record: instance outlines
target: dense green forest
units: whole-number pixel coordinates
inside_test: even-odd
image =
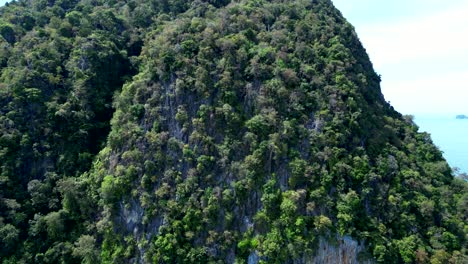
[[[402,116],[386,102],[380,90],[380,80],[354,30],[329,0],[21,0],[8,3],[0,11],[0,258],[2,264],[15,263],[311,263],[322,239],[335,246],[344,237],[351,237],[365,247],[356,259],[378,263],[467,263],[468,183],[456,177],[427,133],[419,133],[410,116]]]

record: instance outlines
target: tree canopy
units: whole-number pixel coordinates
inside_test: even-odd
[[[385,100],[380,90],[380,80],[353,28],[333,6],[330,0],[192,0],[92,0],[20,0],[6,4],[0,11],[0,258],[3,263],[245,263],[250,259],[265,263],[297,263],[309,261],[316,255],[321,237],[333,244],[341,237],[350,236],[365,247],[358,259],[382,263],[466,263],[467,198],[467,182],[456,177],[427,133],[420,133],[410,117],[399,114]]]

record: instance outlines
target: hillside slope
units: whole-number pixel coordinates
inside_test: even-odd
[[[380,80],[352,27],[328,0],[270,1],[260,0],[224,1],[32,1],[17,2],[1,9],[0,33],[2,70],[0,80],[0,257],[4,263],[259,263],[334,263],[338,261],[396,263],[462,263],[466,262],[467,183],[455,177],[428,134],[418,132],[410,117],[402,117],[384,99],[379,86]]]

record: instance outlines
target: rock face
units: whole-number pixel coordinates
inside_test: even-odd
[[[375,262],[369,260],[359,261],[358,258],[360,253],[364,252],[366,250],[364,246],[359,244],[357,241],[348,236],[337,239],[337,245],[330,244],[329,242],[322,238],[320,240],[316,255],[309,263],[324,264],[330,264],[334,263],[339,264],[370,264]]]
[[[292,260],[294,264],[306,264],[310,263],[319,264],[371,264],[376,262],[371,259],[359,260],[360,254],[365,252],[366,248],[360,243],[348,236],[343,237],[338,237],[338,239],[332,243],[326,239],[320,238],[318,247],[312,258],[305,257],[301,259]],[[263,259],[258,254],[258,252],[252,252],[248,258],[248,264],[258,264]]]

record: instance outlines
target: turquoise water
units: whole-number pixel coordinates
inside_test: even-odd
[[[414,121],[420,127],[420,131],[424,131],[430,133],[433,141],[443,152],[446,159],[451,167],[458,167],[461,172],[468,172],[468,119],[456,119],[456,114],[451,115],[416,115]]]

